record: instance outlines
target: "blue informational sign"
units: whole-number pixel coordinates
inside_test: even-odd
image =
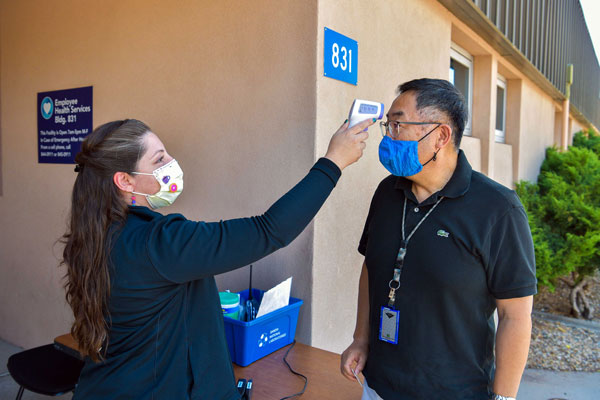
[[[93,128],[92,122],[93,86],[47,92],[37,93],[38,135],[38,163],[52,163],[73,164],[75,156],[81,147],[81,143]]]
[[[324,76],[346,82],[357,86],[358,49],[358,42],[352,39],[325,27],[324,36]]]

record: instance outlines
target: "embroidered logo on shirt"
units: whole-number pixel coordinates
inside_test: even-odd
[[[441,237],[448,238],[449,236],[449,232],[447,232],[444,230],[441,229],[437,231],[437,235]]]

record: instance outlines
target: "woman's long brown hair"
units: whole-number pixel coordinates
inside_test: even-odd
[[[127,205],[113,181],[114,172],[134,172],[139,159],[144,154],[143,138],[150,129],[142,121],[132,120],[124,120],[107,123],[98,127],[83,141],[81,150],[75,157],[77,176],[72,191],[70,222],[67,231],[61,238],[65,246],[61,265],[67,265],[65,289],[66,299],[74,314],[74,322],[71,329],[71,333],[78,343],[81,353],[95,361],[102,360],[106,354],[108,343],[108,331],[110,320],[108,305],[110,293],[110,255],[112,239],[126,220],[128,210]]]

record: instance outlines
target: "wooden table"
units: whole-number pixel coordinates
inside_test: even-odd
[[[307,400],[360,400],[362,395],[362,389],[358,383],[349,381],[341,375],[339,366],[340,362],[340,355],[299,343],[296,343],[288,354],[287,361],[295,371],[304,375],[308,378],[308,384],[304,394],[297,398]],[[277,400],[301,391],[304,385],[304,379],[291,373],[283,361],[284,356],[291,344],[245,367],[233,364],[236,378],[253,379],[253,400]],[[80,359],[77,343],[70,334],[64,334],[55,338],[54,343],[57,348]]]
[[[304,375],[308,378],[308,384],[305,393],[297,399],[310,400],[314,399],[325,400],[360,400],[362,395],[362,387],[356,382],[349,381],[340,374],[340,355],[299,343],[296,343],[286,359],[295,371]],[[253,379],[253,400],[277,400],[296,393],[302,390],[305,380],[291,373],[283,361],[284,354],[291,345],[289,345],[245,367],[241,367],[234,364],[234,371],[236,378]]]

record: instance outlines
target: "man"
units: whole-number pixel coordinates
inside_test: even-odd
[[[341,366],[343,375],[352,380],[361,370],[366,378],[363,399],[503,399],[516,397],[528,352],[531,328],[532,295],[536,293],[535,265],[532,240],[525,212],[515,192],[472,170],[459,146],[468,115],[464,99],[454,86],[444,80],[420,79],[402,84],[382,126],[384,136],[379,149],[380,162],[393,174],[382,181],[375,192],[358,249],[365,257],[360,278],[357,319],[353,342],[342,355]],[[496,334],[493,314],[497,307],[499,319]]]

